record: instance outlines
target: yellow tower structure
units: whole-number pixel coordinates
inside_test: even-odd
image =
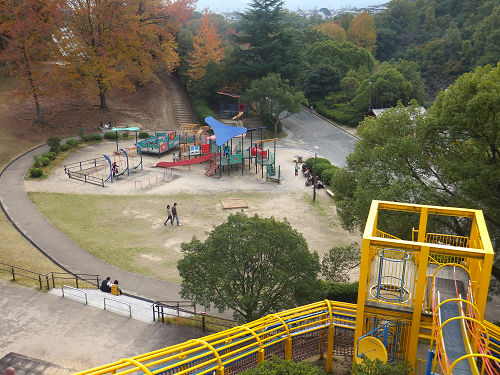
[[[438,336],[441,331],[432,317],[441,314],[441,324],[447,313],[454,320],[469,319],[480,323],[484,315],[494,255],[482,213],[477,210],[429,206],[373,200],[363,236],[355,333],[355,359],[369,354],[380,353],[381,358],[391,361],[401,361],[408,360],[419,373],[423,373],[421,368],[429,345],[427,339],[438,344],[444,342],[443,336]],[[399,238],[393,234],[387,233],[377,225],[381,220],[385,223],[392,219],[416,223],[414,229],[404,238]],[[436,224],[447,220],[458,222],[469,230],[463,237],[435,232]],[[441,301],[453,299],[456,311],[444,312]],[[473,304],[476,313],[473,318],[461,317],[459,310],[465,307],[468,311]],[[387,353],[377,347],[374,338],[381,341]],[[448,361],[453,361],[458,354],[449,354]],[[459,336],[453,337],[448,335],[447,340],[457,340]],[[466,354],[474,350],[474,345],[470,345]],[[451,351],[450,344],[442,352]],[[428,343],[419,346],[419,341]]]

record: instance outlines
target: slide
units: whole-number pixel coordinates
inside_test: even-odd
[[[174,162],[160,162],[155,164],[154,166],[157,167],[171,168],[173,167],[189,165],[196,164],[208,161],[214,158],[214,154],[212,153],[208,153],[208,154],[195,158],[182,160]]]

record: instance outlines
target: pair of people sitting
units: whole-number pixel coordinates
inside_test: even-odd
[[[101,129],[112,129],[111,120],[108,126],[108,124],[103,124],[101,121],[99,126],[100,128]]]
[[[123,295],[123,293],[120,289],[118,280],[115,280],[113,284],[112,282],[111,284],[110,277],[108,277],[104,280],[103,280],[101,285],[100,290],[107,293],[110,293],[117,296],[118,295]]]

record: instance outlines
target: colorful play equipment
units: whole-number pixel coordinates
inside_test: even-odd
[[[409,361],[414,369],[413,374],[499,374],[500,328],[483,319],[494,255],[481,210],[477,210],[418,205],[392,202],[373,201],[363,236],[358,297],[357,305],[327,300],[266,316],[257,320],[231,329],[137,356],[120,360],[104,366],[78,373],[78,375],[127,374],[236,374],[253,367],[274,355],[296,361],[317,357],[325,359],[326,370],[331,373],[333,366],[333,356],[343,356],[360,362],[365,357],[387,361]],[[379,218],[393,211],[414,217],[418,227],[403,240],[383,231],[377,225]],[[430,215],[466,221],[470,224],[470,231],[464,236],[454,236],[437,232],[428,219]]]
[[[209,177],[219,168],[219,178],[227,167],[228,177],[233,166],[237,172],[239,166],[243,175],[245,159],[248,159],[249,170],[253,159],[256,165],[256,174],[259,164],[262,170],[262,177],[264,177],[264,167],[266,171],[266,180],[280,181],[280,167],[275,165],[276,139],[260,141],[253,147],[244,148],[245,135],[250,134],[250,145],[252,145],[253,131],[260,130],[262,140],[262,131],[265,127],[248,130],[243,127],[235,127],[224,124],[208,116],[205,120],[209,127],[199,127],[195,124],[184,124],[176,135],[178,137],[183,154],[179,153],[179,157],[176,162],[158,162],[153,166],[169,168],[207,162],[205,174]],[[263,150],[258,146],[268,141],[274,141],[274,153]],[[155,135],[150,141],[156,140],[159,135]],[[209,129],[213,130],[213,135],[208,134]],[[143,146],[149,144],[145,142]]]
[[[131,148],[124,149],[120,149],[120,152],[115,153],[111,155],[103,155],[109,166],[109,175],[104,182],[110,180],[111,183],[113,183],[114,178],[120,177],[126,173],[128,177],[130,175],[130,171],[139,168],[143,169],[142,148],[136,143],[135,146]],[[113,176],[112,164],[117,163],[119,169],[119,173]]]
[[[149,155],[152,154],[158,154],[159,159],[162,153],[168,153],[174,147],[181,143],[181,139],[175,130],[168,132],[155,132],[155,135],[136,143]]]
[[[140,129],[139,127],[135,127],[119,128],[115,128],[115,127],[111,129],[108,129],[104,132],[115,132],[116,148],[117,153],[119,150],[119,137],[118,132],[125,131],[131,131],[135,132],[136,144],[138,139],[138,135],[137,133]]]

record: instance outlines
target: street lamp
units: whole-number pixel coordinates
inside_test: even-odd
[[[371,111],[371,104],[372,88],[372,82],[369,82],[369,86],[370,90],[369,95],[370,93],[369,106],[369,111]]]
[[[316,177],[317,169],[316,171],[317,165],[317,154],[319,150],[319,148],[316,144],[313,148],[313,149],[315,156],[314,175],[312,180],[313,182],[313,203],[316,199],[316,186],[317,182]]]

